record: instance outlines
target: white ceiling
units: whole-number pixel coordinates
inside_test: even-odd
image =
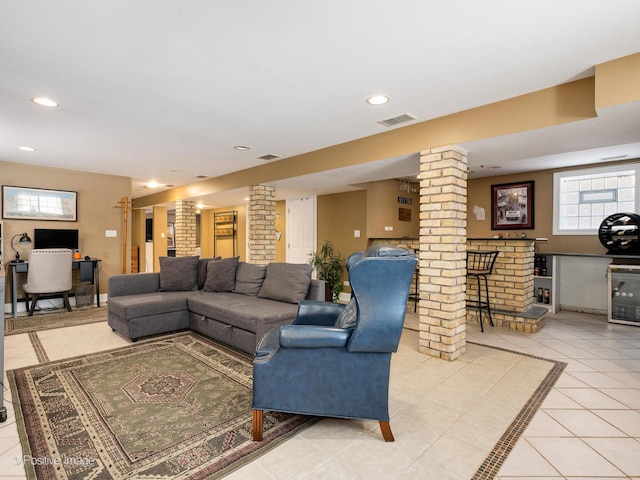
[[[134,199],[154,192],[141,186],[150,180],[173,185],[193,183],[198,175],[213,177],[265,163],[256,157],[274,153],[285,158],[388,130],[377,121],[407,112],[423,121],[592,75],[594,65],[640,51],[640,3],[636,0],[485,0],[347,0],[214,1],[122,0],[5,0],[0,3],[0,160],[132,177]],[[598,118],[541,130],[465,144],[475,176],[479,176],[589,163],[620,154],[640,157],[640,102],[600,112]],[[417,174],[417,155],[276,182],[279,198],[346,191],[354,183]],[[247,192],[241,189],[204,200],[210,206],[232,205]],[[379,92],[392,97],[388,105],[372,107],[364,99]],[[48,110],[29,101],[36,96],[50,96],[61,105]],[[38,149],[30,154],[17,150],[21,144]],[[232,149],[238,143],[251,146],[245,153]],[[480,170],[480,165],[502,167],[495,170]]]

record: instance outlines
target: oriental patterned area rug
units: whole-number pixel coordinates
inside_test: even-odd
[[[271,412],[264,412],[264,442],[252,442],[252,362],[250,357],[192,333],[187,332],[109,351],[10,371],[8,375],[15,401],[19,401],[18,426],[24,454],[29,461],[24,461],[28,479],[120,479],[124,478],[183,479],[218,478],[241,466],[314,422],[312,417]]]
[[[32,317],[24,316],[19,316],[15,319],[10,316],[5,316],[5,335],[28,333],[44,330],[66,327],[99,322],[107,320],[107,306],[102,306],[98,308],[85,308],[75,309],[69,312],[63,308],[50,312],[34,313]]]

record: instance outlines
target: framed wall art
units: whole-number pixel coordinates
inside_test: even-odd
[[[168,223],[167,228],[167,247],[170,248],[175,248],[175,224],[173,223]]]
[[[525,181],[525,182],[491,185],[491,194],[492,230],[534,229],[534,181]]]
[[[77,221],[77,192],[12,186],[2,185],[2,215],[4,219],[27,220],[44,220]]]

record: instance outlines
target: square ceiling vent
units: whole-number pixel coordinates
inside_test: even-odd
[[[267,161],[273,160],[281,157],[280,155],[272,154],[268,154],[258,157],[259,159]]]
[[[416,117],[410,114],[407,113],[399,115],[383,120],[377,122],[387,127],[395,126],[409,121],[416,120]]]

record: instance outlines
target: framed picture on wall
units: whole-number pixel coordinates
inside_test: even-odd
[[[71,191],[52,190],[36,188],[31,188],[2,185],[2,218],[18,220],[44,220],[77,221],[77,192]]]
[[[175,246],[175,227],[174,223],[168,223],[167,228],[167,247],[170,248],[174,248]]]
[[[523,182],[491,185],[491,202],[492,230],[534,229],[534,181],[527,181]]]

